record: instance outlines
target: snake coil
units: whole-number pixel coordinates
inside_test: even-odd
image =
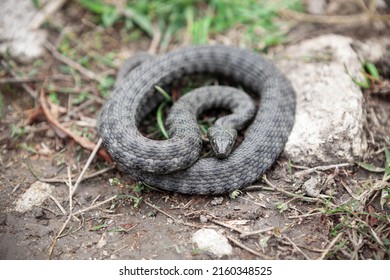
[[[99,122],[99,131],[105,147],[122,171],[129,173],[133,178],[169,191],[191,194],[217,194],[229,192],[249,185],[255,181],[271,166],[283,149],[294,123],[295,107],[295,93],[287,78],[274,66],[259,55],[247,50],[225,46],[189,46],[146,61],[131,71],[110,96],[102,109]],[[174,136],[166,141],[157,141],[146,138],[138,131],[138,125],[148,112],[161,100],[155,90],[154,86],[167,85],[178,79],[195,74],[208,74],[220,76],[228,80],[232,80],[259,96],[260,102],[256,115],[246,131],[244,141],[225,159],[218,159],[214,157],[193,160],[199,155],[200,140],[186,135],[197,134],[199,129],[178,113],[170,114],[168,121],[178,118],[183,128],[171,128],[170,131]],[[181,130],[182,136],[175,137]],[[209,98],[207,93],[203,95],[205,99]],[[216,91],[222,91],[216,87]]]

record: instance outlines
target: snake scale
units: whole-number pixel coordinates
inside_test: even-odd
[[[257,54],[248,50],[225,46],[207,46],[191,46],[178,49],[152,59],[148,59],[133,69],[111,94],[102,109],[98,127],[104,146],[112,157],[118,164],[120,169],[136,179],[165,190],[189,194],[218,194],[225,193],[248,186],[255,181],[271,166],[283,149],[294,123],[295,107],[295,93],[289,81],[277,68]],[[204,74],[218,76],[241,85],[247,91],[253,92],[259,96],[260,104],[255,112],[255,116],[246,131],[243,142],[225,158],[210,157],[198,159],[201,144],[199,129],[196,124],[196,111],[184,118],[184,109],[194,108],[196,104],[184,106],[173,112],[167,117],[170,139],[160,141],[148,139],[140,133],[138,126],[141,121],[161,100],[161,94],[155,90],[155,85],[164,86],[182,78],[196,74]],[[235,93],[236,89],[215,86],[204,89],[200,88],[194,91],[205,91],[203,102],[201,93],[196,99],[199,103],[206,104],[211,98],[213,91],[222,94],[226,92]],[[216,104],[217,108],[226,106],[234,112],[233,100],[222,98],[227,104]],[[253,110],[248,106],[248,115]]]

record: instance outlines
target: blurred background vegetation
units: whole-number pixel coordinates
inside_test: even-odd
[[[165,51],[171,42],[198,44],[207,43],[211,37],[228,31],[233,28],[238,32],[241,39],[247,45],[256,49],[265,50],[269,47],[283,42],[287,31],[286,22],[278,20],[278,12],[284,9],[303,11],[303,6],[300,0],[279,0],[275,1],[259,0],[209,0],[205,1],[195,0],[155,0],[151,1],[145,0],[78,0],[82,7],[96,15],[96,22],[103,27],[111,27],[121,24],[130,32],[137,34],[143,33],[151,37],[160,36],[160,51]]]

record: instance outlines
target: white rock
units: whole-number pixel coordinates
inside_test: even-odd
[[[23,194],[21,196],[16,202],[15,207],[15,211],[22,212],[26,212],[31,209],[35,206],[39,206],[40,205],[47,199],[54,189],[54,186],[38,181],[34,183],[33,183],[27,191]]]
[[[390,47],[390,37],[379,37],[375,38],[371,38],[366,40],[362,42],[360,41],[356,41],[352,44],[354,49],[357,53],[358,54],[361,61],[367,61],[374,62],[384,57]]]
[[[212,229],[201,229],[193,234],[192,241],[199,249],[207,251],[211,253],[220,258],[225,255],[228,255],[232,254],[232,248],[227,239],[221,234]]]
[[[356,53],[351,46],[353,39],[337,35],[324,35],[287,48],[282,59],[276,65],[287,75],[296,91],[297,97],[296,118],[294,127],[285,148],[285,154],[293,162],[308,165],[315,165],[327,163],[336,163],[354,160],[362,155],[366,148],[366,143],[363,130],[363,97],[360,88],[353,82],[346,69],[354,78],[363,79],[361,72],[361,63]]]
[[[37,11],[33,5],[33,1],[29,0],[20,0],[16,1],[12,0],[1,0],[0,19],[0,52],[4,53],[8,48],[12,56],[23,62],[28,62],[35,58],[36,58],[43,54],[43,49],[42,44],[46,38],[47,34],[42,30],[31,30],[29,26]]]

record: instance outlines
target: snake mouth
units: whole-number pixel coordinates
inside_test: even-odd
[[[233,148],[237,135],[237,131],[231,128],[221,127],[213,127],[208,130],[208,134],[211,146],[213,150],[216,157],[216,158],[221,159],[227,158],[230,154]]]
[[[225,159],[229,156],[227,154],[223,153],[216,153],[215,156],[217,159]]]
[[[211,142],[213,142],[212,147],[214,151],[215,155],[218,159],[222,159],[226,158],[230,155],[232,148],[232,142],[228,139],[217,138],[216,140]]]

